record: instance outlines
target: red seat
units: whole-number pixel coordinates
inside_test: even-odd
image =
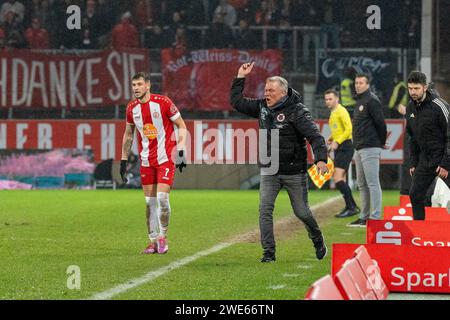
[[[315,282],[312,285],[308,290],[305,296],[305,300],[343,300],[344,298],[337,287],[333,280],[333,279],[330,275],[326,275]]]
[[[381,275],[379,267],[376,261],[371,258],[364,246],[359,246],[355,251],[355,258],[358,262],[361,268],[365,274],[378,300],[386,300],[389,294],[389,291]]]
[[[336,274],[335,278],[337,286],[341,290],[346,300],[377,300],[376,294],[373,290],[371,285],[368,280],[359,263],[355,258],[353,258],[346,261],[341,268]]]

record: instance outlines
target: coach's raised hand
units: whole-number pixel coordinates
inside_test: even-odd
[[[237,78],[244,78],[249,74],[250,74],[253,68],[255,62],[250,62],[252,63],[246,63],[240,66],[238,73]]]

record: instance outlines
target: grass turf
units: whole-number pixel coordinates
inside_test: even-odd
[[[138,277],[183,258],[209,248],[237,234],[258,228],[258,191],[174,190],[171,194],[172,214],[169,235],[169,254],[147,256],[138,254],[147,245],[143,195],[141,190],[101,191],[77,191],[71,190],[53,191],[35,190],[31,191],[1,191],[0,197],[0,299],[83,299]],[[261,254],[259,241],[238,243],[172,271],[150,282],[115,296],[115,299],[300,299],[312,282],[330,271],[330,254],[321,262],[316,260],[311,242],[302,227],[290,237],[277,241],[277,263],[261,264],[258,260]],[[345,224],[355,218],[334,219],[333,212],[320,223],[329,247],[336,242],[364,243],[365,239],[365,229],[346,228]],[[67,268],[71,265],[79,266],[81,271],[81,290],[71,290],[67,288]],[[292,215],[288,195],[281,191],[276,203],[275,219]],[[334,191],[310,191],[310,204],[314,205],[340,194]],[[398,201],[398,191],[383,191],[384,205],[396,205]]]

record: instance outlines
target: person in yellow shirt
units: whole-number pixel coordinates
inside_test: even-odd
[[[346,176],[354,154],[354,149],[352,141],[352,124],[349,113],[339,102],[339,95],[337,91],[331,89],[324,92],[325,104],[331,112],[330,114],[329,123],[331,134],[327,141],[330,150],[334,151],[334,162],[335,170],[333,176],[334,181],[336,186],[342,194],[345,201],[346,207],[338,214],[334,217],[343,218],[353,216],[359,213],[360,211],[353,197],[351,189],[346,181]]]

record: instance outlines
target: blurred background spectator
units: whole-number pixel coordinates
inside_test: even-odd
[[[139,47],[139,34],[137,29],[132,23],[132,16],[130,12],[127,12],[122,15],[121,20],[113,29],[111,37],[111,45],[113,48],[128,47]]]
[[[214,16],[213,22],[209,30],[207,38],[208,48],[229,48],[233,46],[234,40],[233,31],[228,25],[224,23],[224,16],[219,13]]]
[[[41,27],[41,21],[36,17],[32,19],[32,26],[27,29],[25,33],[25,38],[29,49],[49,49],[49,37],[48,33],[46,29]]]
[[[0,13],[0,23],[3,23],[7,21],[7,16],[10,11],[14,12],[17,16],[16,18],[18,23],[22,23],[25,13],[25,6],[21,3],[23,2],[12,0],[8,0],[1,6]]]

